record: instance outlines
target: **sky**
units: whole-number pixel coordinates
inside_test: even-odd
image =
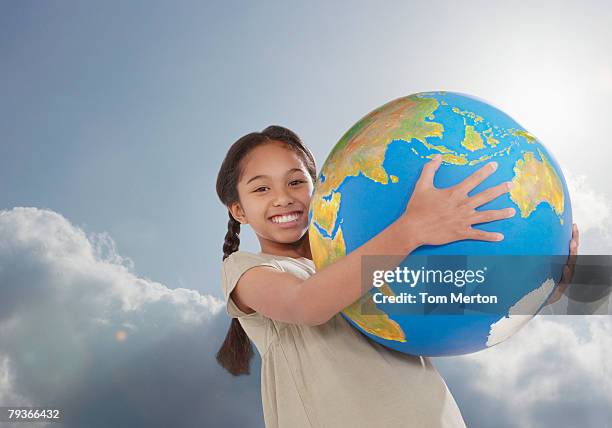
[[[574,217],[581,231],[581,254],[612,254],[612,185],[608,169],[608,136],[612,134],[609,100],[612,95],[612,4],[603,1],[530,3],[529,8],[506,2],[342,2],[52,1],[45,2],[0,0],[0,405],[61,405],[68,416],[63,426],[106,426],[111,423],[129,426],[262,426],[258,356],[248,377],[233,378],[217,367],[214,356],[230,322],[222,309],[220,265],[228,215],[213,190],[218,169],[229,146],[242,135],[276,123],[294,130],[313,151],[319,167],[342,134],[366,113],[394,98],[422,91],[447,90],[473,94],[504,110],[544,143],[559,162],[570,188]],[[540,316],[503,344],[473,355],[433,359],[458,402],[468,426],[487,427],[493,418],[499,427],[606,426],[612,404],[612,367],[605,356],[612,354],[612,322],[609,316]],[[258,251],[257,241],[249,228],[242,228],[240,249]]]

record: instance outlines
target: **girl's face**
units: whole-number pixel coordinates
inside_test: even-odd
[[[241,161],[242,172],[238,185],[239,202],[234,203],[230,208],[232,214],[241,224],[249,224],[257,235],[263,251],[277,243],[289,244],[298,241],[306,234],[308,227],[308,210],[313,188],[312,180],[299,156],[283,142],[274,141],[257,146]]]

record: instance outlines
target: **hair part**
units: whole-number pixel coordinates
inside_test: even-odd
[[[259,145],[273,141],[279,141],[284,143],[299,156],[315,184],[316,180],[316,163],[313,155],[296,134],[290,130],[280,126],[273,125],[266,127],[263,131],[249,133],[238,139],[229,149],[223,161],[217,176],[216,187],[217,194],[220,200],[228,209],[228,227],[223,246],[223,260],[239,249],[240,239],[240,222],[235,219],[228,208],[234,203],[239,202],[238,185],[242,172],[242,161],[246,155]],[[250,361],[253,356],[253,348],[250,340],[237,318],[232,318],[226,337],[216,355],[217,362],[230,373],[235,376],[250,373]]]

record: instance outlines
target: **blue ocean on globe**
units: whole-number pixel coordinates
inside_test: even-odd
[[[513,187],[509,192],[479,207],[484,210],[512,207],[517,211],[514,217],[473,226],[478,229],[503,233],[505,239],[499,242],[464,240],[438,246],[420,246],[397,266],[417,271],[481,271],[486,278],[485,282],[464,284],[421,283],[412,288],[402,283],[386,283],[383,287],[373,288],[354,304],[342,311],[343,316],[356,328],[371,339],[392,349],[411,354],[429,356],[459,355],[478,351],[502,342],[515,333],[539,311],[560,280],[564,259],[568,256],[572,222],[571,205],[566,183],[557,161],[541,142],[504,112],[477,97],[454,92],[423,92],[394,100],[369,113],[348,130],[332,150],[321,170],[311,202],[309,236],[315,265],[320,269],[364,244],[397,219],[404,211],[423,167],[435,154],[442,154],[443,161],[434,179],[434,186],[441,188],[456,185],[492,159],[498,163],[497,170],[469,194],[475,194],[505,181],[512,181]],[[456,292],[468,297],[480,294],[497,297],[497,303],[457,302],[453,304],[439,303],[375,303],[374,293],[389,295],[425,292],[433,297]],[[375,270],[376,259],[362,261]]]

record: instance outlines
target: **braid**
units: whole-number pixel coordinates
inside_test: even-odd
[[[250,374],[250,361],[254,354],[253,347],[249,338],[237,318],[232,317],[229,328],[225,338],[216,356],[218,363],[234,376]],[[240,231],[240,223],[228,212],[229,218],[227,231],[223,247],[223,261],[231,254],[238,250],[240,241],[239,235]]]
[[[228,230],[226,234],[224,243],[223,248],[224,255],[222,256],[224,261],[229,255],[238,250],[240,242],[239,234],[240,232],[240,223],[228,212],[229,217],[228,226]]]

